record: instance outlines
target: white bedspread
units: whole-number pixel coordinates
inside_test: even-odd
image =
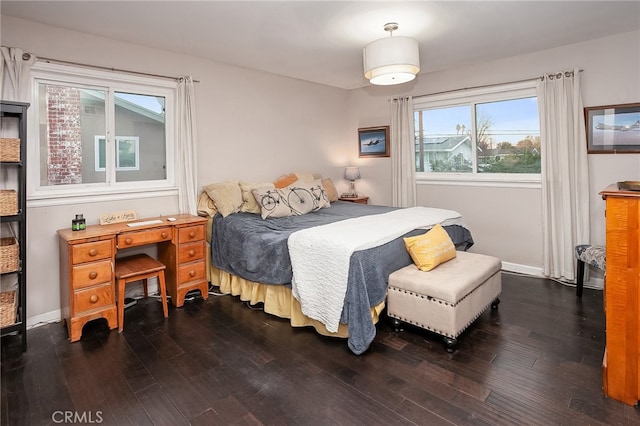
[[[350,258],[353,252],[380,246],[416,228],[429,228],[436,224],[461,217],[457,211],[423,207],[413,207],[398,210],[387,213],[354,218],[298,231],[291,234],[288,240],[288,246],[293,271],[292,292],[294,296],[300,303],[304,314],[323,323],[330,332],[337,332],[347,288]]]

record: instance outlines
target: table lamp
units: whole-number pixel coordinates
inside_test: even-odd
[[[355,180],[360,179],[360,171],[358,167],[346,167],[344,176],[346,180],[350,181],[349,193],[342,195],[348,197],[352,197],[354,198],[358,196],[358,194],[355,188]]]

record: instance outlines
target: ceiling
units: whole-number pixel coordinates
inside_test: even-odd
[[[394,34],[416,38],[420,43],[421,73],[434,71],[523,54],[640,29],[640,1],[374,1],[54,1],[17,1],[1,0],[0,8],[2,14],[96,35],[209,59],[215,61],[347,89],[362,87],[369,84],[363,77],[362,49],[367,43],[389,35],[382,29],[386,22],[398,22],[399,28]]]

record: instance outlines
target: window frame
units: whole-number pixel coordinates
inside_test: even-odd
[[[419,111],[452,107],[465,106],[475,109],[475,105],[479,103],[496,102],[537,96],[535,80],[495,85],[484,87],[468,89],[414,98],[413,114]],[[475,170],[469,173],[415,172],[417,184],[457,185],[474,186],[541,188],[541,173],[479,173]],[[472,140],[472,152],[476,153],[476,124],[474,119],[471,124],[471,131],[474,136]],[[477,164],[477,157],[474,157],[474,163]],[[475,111],[471,117],[475,118]],[[545,154],[541,151],[541,156]]]
[[[36,166],[28,168],[27,197],[30,206],[36,207],[40,206],[72,204],[82,202],[108,201],[177,195],[178,191],[176,182],[177,100],[177,82],[173,80],[148,77],[91,69],[83,67],[38,62],[32,67],[31,76],[32,106],[28,111],[30,141],[28,155],[28,162]],[[105,91],[106,110],[106,124],[107,162],[113,163],[113,167],[108,168],[105,182],[95,183],[48,186],[40,185],[40,156],[39,107],[39,83],[68,85]],[[113,150],[115,124],[114,119],[115,105],[114,92],[123,92],[165,97],[165,151],[166,179],[128,182],[115,182],[116,171],[121,171],[116,166],[115,150]]]

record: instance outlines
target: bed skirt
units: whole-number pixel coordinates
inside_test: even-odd
[[[212,285],[219,287],[221,293],[239,296],[240,300],[247,302],[252,305],[263,302],[265,312],[281,318],[289,319],[292,327],[304,327],[311,326],[321,335],[333,337],[348,338],[348,324],[340,324],[337,333],[329,332],[321,322],[310,318],[303,314],[299,303],[293,296],[290,288],[283,285],[271,285],[250,281],[221,270],[207,262],[209,270],[209,280]],[[377,324],[381,313],[385,307],[385,301],[370,309],[373,323]]]

